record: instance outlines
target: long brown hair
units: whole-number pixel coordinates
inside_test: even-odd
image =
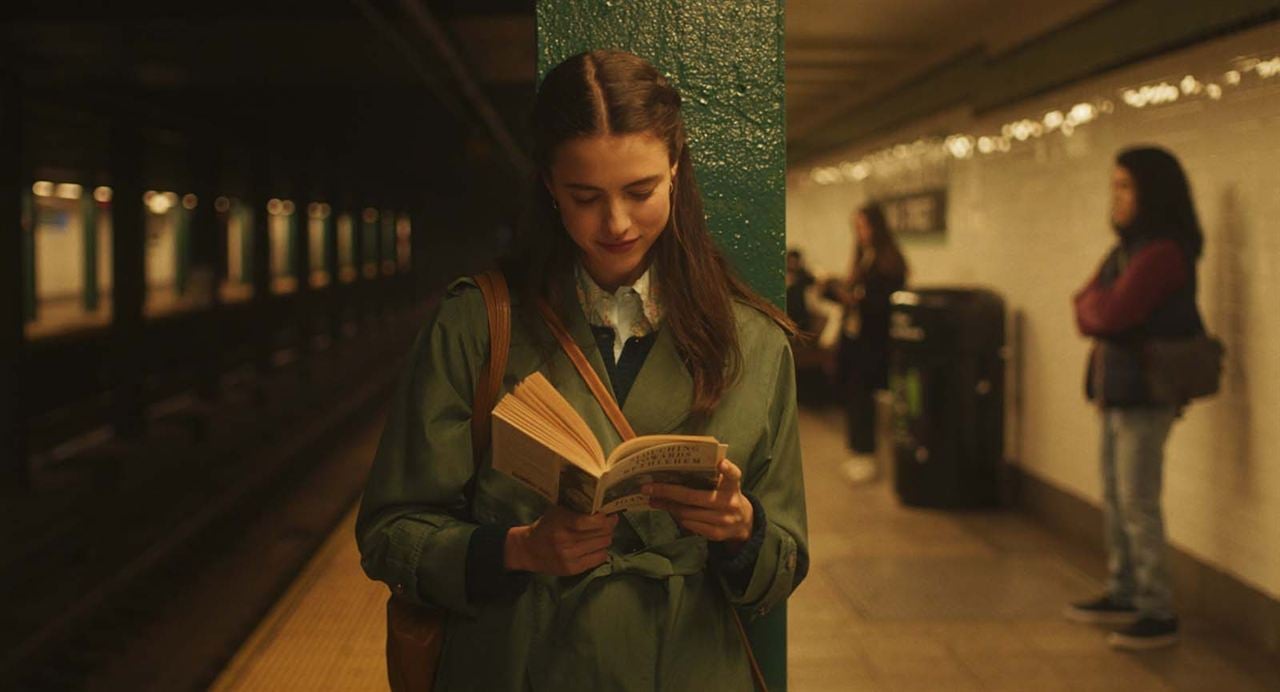
[[[1179,161],[1170,151],[1156,147],[1145,146],[1126,149],[1117,155],[1116,164],[1126,169],[1134,180],[1137,196],[1137,213],[1127,227],[1117,229],[1123,238],[1164,237],[1175,240],[1193,260],[1201,255],[1204,243],[1203,234],[1186,175]]]
[[[877,203],[870,203],[860,208],[858,212],[866,221],[871,230],[871,261],[869,265],[864,259],[864,253],[868,250],[856,237],[854,245],[853,266],[851,278],[853,283],[859,283],[865,278],[865,274],[873,269],[878,273],[886,276],[906,278],[907,272],[905,258],[890,230],[882,207]]]
[[[663,328],[669,330],[693,379],[692,413],[696,419],[709,414],[743,367],[732,304],[738,300],[764,313],[791,335],[797,330],[784,313],[750,289],[733,271],[715,244],[706,224],[703,204],[687,144],[679,94],[650,63],[625,51],[597,50],[570,57],[546,74],[534,102],[532,126],[535,172],[530,184],[530,199],[514,255],[505,264],[515,290],[527,298],[545,298],[557,306],[556,289],[572,271],[579,250],[566,231],[551,196],[542,181],[559,146],[575,137],[648,133],[668,145],[669,162],[677,165],[670,216],[665,229],[652,247],[656,282],[664,311]]]

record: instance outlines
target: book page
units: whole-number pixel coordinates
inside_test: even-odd
[[[492,414],[495,421],[500,420],[519,431],[524,435],[555,454],[559,458],[582,468],[593,475],[598,475],[599,463],[594,457],[592,452],[584,449],[574,437],[567,435],[555,420],[548,419],[518,397],[508,394],[495,407]],[[494,452],[495,468],[498,468],[496,460],[506,455],[495,445]],[[504,463],[511,461],[504,459]]]
[[[571,467],[555,452],[502,417],[495,415],[492,420],[493,468],[512,477],[551,502],[556,502],[560,494],[561,467]]]
[[[583,449],[589,453],[596,466],[595,475],[600,475],[605,467],[605,455],[594,433],[574,408],[541,373],[534,372],[514,388],[513,394],[550,421],[555,421],[567,436],[577,442]]]
[[[601,479],[602,491],[599,511],[607,513],[647,504],[646,498],[640,494],[643,486],[650,483],[667,483],[708,490],[715,488],[718,481],[718,464],[724,457],[726,447],[711,437],[679,436],[649,436],[653,439],[636,438],[624,444],[629,445],[624,456],[618,457],[615,449],[614,464]],[[673,442],[670,438],[684,438]]]

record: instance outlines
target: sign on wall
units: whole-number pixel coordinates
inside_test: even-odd
[[[891,198],[880,201],[889,228],[895,234],[909,237],[932,236],[941,236],[945,234],[946,226],[946,190],[939,188]]]

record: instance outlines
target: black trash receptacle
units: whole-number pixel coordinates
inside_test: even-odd
[[[890,385],[894,400],[893,444],[896,493],[905,505],[936,507],[977,507],[997,504],[1000,496],[1000,471],[1003,460],[1004,303],[1000,296],[986,289],[934,289],[897,292],[893,295],[890,320],[891,354]]]

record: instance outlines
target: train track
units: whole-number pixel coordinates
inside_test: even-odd
[[[55,604],[0,658],[0,685],[23,690],[98,689],[198,689],[207,684],[252,625],[356,497],[364,468],[314,462],[350,433],[352,422],[363,420],[389,395],[399,358],[407,348],[415,319],[406,319],[403,326],[383,335],[378,348],[367,351],[364,368],[353,367],[337,354],[329,356],[334,362],[311,364],[344,374],[324,387],[304,387],[287,415],[277,410],[275,419],[294,419],[279,426],[273,439],[262,439],[264,426],[245,437],[235,472],[226,471],[219,490],[211,494],[196,487],[185,487],[164,511],[156,511],[149,535],[141,547],[135,536],[113,534],[104,538],[131,554],[85,588],[79,588],[84,580],[60,578],[57,560],[23,563],[27,580],[46,580]],[[153,633],[199,610],[201,605],[182,605],[184,596],[229,558],[243,558],[241,540],[299,488],[319,482],[327,489],[301,503],[299,512],[274,515],[284,532],[259,547],[267,553],[261,573],[229,575],[223,592],[237,595],[206,614],[203,622],[188,622],[186,631],[168,633],[169,641],[155,642]],[[81,515],[40,536],[42,542],[84,531],[101,538]],[[155,502],[156,494],[167,492],[164,482],[142,483],[128,495],[136,502]],[[77,570],[73,559],[63,555],[61,570]],[[96,545],[96,553],[110,552],[111,546]],[[215,599],[223,598],[206,584],[204,588]],[[329,406],[316,405],[327,398],[335,403]],[[328,473],[328,484],[315,479]]]

